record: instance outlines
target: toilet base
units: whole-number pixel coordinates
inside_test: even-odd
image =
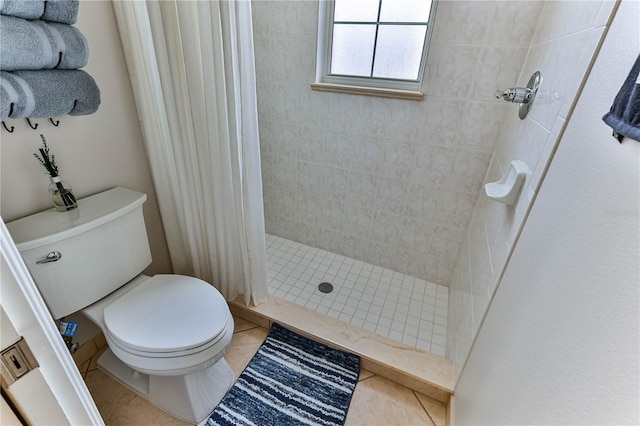
[[[117,358],[108,348],[98,360],[98,366],[108,374],[144,398],[157,407],[180,419],[193,423],[200,423],[210,414],[231,386],[234,378],[234,373],[223,358],[208,368],[191,374],[176,376],[158,376],[143,374],[132,369]]]

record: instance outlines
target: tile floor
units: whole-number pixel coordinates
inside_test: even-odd
[[[266,240],[268,283],[271,294],[389,338],[443,357],[445,353],[447,326],[448,288],[387,269],[315,248],[268,234]],[[317,287],[322,282],[331,282],[334,287],[333,292],[326,294],[320,292]]]
[[[424,425],[445,426],[446,408],[444,404],[368,371],[362,369],[359,382],[356,387],[346,421],[346,425]],[[149,404],[143,399],[96,368],[94,360],[86,362],[88,370],[84,372],[85,381],[104,420],[107,425],[147,425],[151,424],[172,425],[184,425],[188,424],[169,415]],[[236,317],[234,337],[230,348],[225,358],[238,377],[268,334],[267,329]]]

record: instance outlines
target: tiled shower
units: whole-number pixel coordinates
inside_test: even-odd
[[[322,251],[403,275],[416,286],[449,288],[446,354],[458,368],[463,364],[519,228],[537,188],[578,87],[614,4],[610,1],[455,1],[439,0],[423,85],[425,99],[417,101],[311,91],[315,70],[318,2],[314,1],[253,1],[253,16],[266,231],[272,236]],[[492,204],[481,196],[484,182],[497,179],[512,159],[524,160],[530,169],[525,190],[514,209]],[[493,95],[494,90],[525,84],[533,70],[542,70],[544,98],[532,110],[531,119],[517,120],[517,107],[497,100]],[[281,286],[270,291],[284,298]],[[368,281],[368,286],[380,289],[380,282]],[[316,291],[310,283],[306,291]],[[392,338],[403,341],[397,333]]]

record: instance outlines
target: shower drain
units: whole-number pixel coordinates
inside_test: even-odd
[[[333,286],[331,283],[327,282],[323,282],[318,285],[318,287],[319,291],[323,293],[329,293],[333,291]]]

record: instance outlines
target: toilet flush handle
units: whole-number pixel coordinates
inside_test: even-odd
[[[54,251],[47,254],[46,258],[36,261],[36,264],[42,264],[54,262],[58,261],[62,256],[62,254],[58,251]]]

